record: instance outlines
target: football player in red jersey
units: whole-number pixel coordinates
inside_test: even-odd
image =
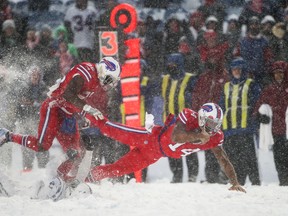
[[[106,178],[111,178],[134,172],[143,169],[159,160],[162,157],[166,157],[179,158],[201,150],[211,149],[223,168],[232,185],[231,190],[246,192],[238,183],[237,177],[234,169],[221,145],[223,144],[224,138],[223,132],[220,129],[222,124],[223,114],[222,110],[216,103],[206,103],[201,108],[198,113],[190,109],[185,108],[177,118],[170,114],[167,118],[164,126],[154,126],[153,124],[147,125],[146,129],[142,128],[130,127],[124,125],[111,122],[105,118],[96,120],[88,116],[91,124],[99,128],[102,133],[107,136],[120,142],[134,147],[131,151],[121,158],[116,163],[97,166],[92,168],[86,180],[88,182],[94,182]]]
[[[37,152],[46,151],[51,147],[54,138],[57,138],[64,151],[69,158],[58,167],[57,173],[64,181],[68,182],[72,180],[76,175],[78,167],[85,153],[85,149],[80,142],[80,136],[75,116],[78,113],[84,116],[88,113],[96,118],[103,119],[102,113],[96,108],[89,104],[89,97],[93,94],[105,94],[105,91],[116,86],[120,78],[121,69],[118,61],[111,57],[105,57],[98,63],[83,62],[77,65],[72,68],[61,81],[52,86],[48,94],[48,98],[42,103],[40,110],[40,120],[38,128],[38,137],[30,135],[23,135],[10,132],[5,128],[0,129],[0,146],[7,142],[13,142],[31,149]]]

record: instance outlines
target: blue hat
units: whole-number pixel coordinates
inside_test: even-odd
[[[247,78],[246,68],[246,64],[245,60],[241,57],[239,57],[235,59],[230,63],[230,74],[232,75],[232,69],[239,68],[241,69],[241,77],[239,79],[234,77],[233,75],[231,79],[232,84],[233,83],[236,84],[241,82]]]
[[[239,68],[243,70],[245,68],[245,64],[246,64],[243,58],[241,57],[239,57],[231,61],[230,66],[231,69],[235,68]]]

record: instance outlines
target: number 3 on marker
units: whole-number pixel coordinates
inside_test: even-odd
[[[101,52],[103,56],[113,56],[117,54],[118,52],[117,32],[112,31],[102,32],[101,37],[101,42],[102,40],[101,47]]]

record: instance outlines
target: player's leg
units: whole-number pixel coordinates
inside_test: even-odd
[[[177,159],[175,158],[168,158],[170,169],[172,171],[173,175],[171,183],[179,183],[183,181],[183,165],[182,158]]]
[[[191,154],[187,156],[186,155],[186,160],[188,172],[188,181],[191,182],[196,182],[199,170],[199,164],[198,157],[197,153],[192,153],[194,154]]]
[[[60,176],[64,181],[68,182],[73,180],[77,174],[79,166],[85,153],[85,150],[83,146],[80,141],[80,134],[79,132],[77,123],[75,118],[74,117],[65,115],[61,124],[60,129],[56,137],[62,147],[63,150],[66,154],[67,161],[66,159],[58,168],[57,171],[58,176]]]
[[[132,127],[122,124],[116,123],[111,122],[106,119],[102,120],[97,120],[92,116],[87,115],[87,117],[90,121],[92,125],[99,128],[102,134],[120,142],[131,146],[136,146],[145,144],[145,141],[147,141],[149,134],[149,133],[146,129],[142,128]]]
[[[113,178],[122,176],[133,172],[138,171],[147,167],[151,164],[156,162],[160,157],[161,159],[161,155],[156,155],[156,154],[151,157],[152,156],[147,154],[153,154],[153,151],[151,151],[150,147],[146,146],[144,147],[136,147],[132,149],[132,150],[117,161],[115,163],[111,164],[102,165],[92,168],[87,178],[86,177],[86,182],[95,182],[105,178]]]
[[[59,108],[57,107],[50,107],[49,104],[50,100],[47,100],[43,102],[43,103],[40,110],[40,119],[38,127],[38,138],[34,136],[30,135],[26,135],[18,134],[10,132],[9,131],[5,134],[6,138],[5,142],[6,142],[10,141],[31,149],[35,151],[44,151],[49,149],[52,144],[52,142],[56,135],[58,127],[58,121],[59,121],[58,117]]]

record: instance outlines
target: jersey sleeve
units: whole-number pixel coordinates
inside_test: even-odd
[[[73,68],[74,72],[73,77],[79,75],[83,78],[85,82],[90,82],[92,79],[91,70],[90,66],[87,65],[82,63],[77,65]]]
[[[99,11],[95,8],[93,7],[89,7],[89,9],[91,12],[95,20],[93,21],[98,20],[99,20],[100,16],[100,15]]]
[[[196,129],[199,127],[198,122],[198,116],[197,112],[194,111],[190,109],[186,108],[178,115],[177,121],[181,121],[186,127],[186,131],[188,131]]]
[[[221,130],[217,132],[215,136],[214,134],[214,140],[212,137],[215,146],[222,146],[224,142],[224,135],[222,131]]]
[[[73,13],[73,9],[71,8],[69,8],[66,13],[64,19],[64,21],[71,22],[71,16]]]

